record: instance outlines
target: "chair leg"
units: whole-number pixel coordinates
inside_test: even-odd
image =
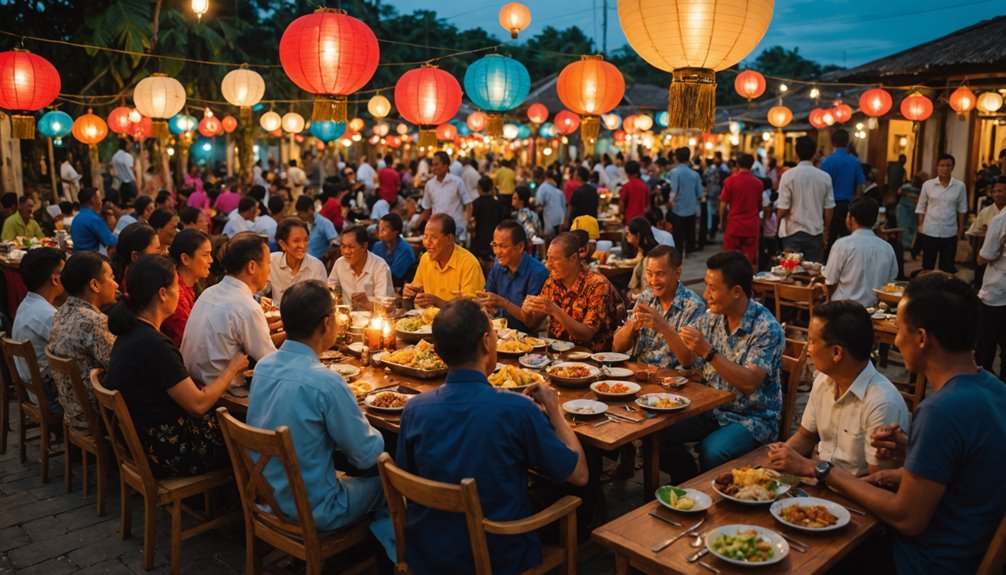
[[[50,439],[48,426],[43,423],[40,427],[40,445],[39,443],[41,470],[41,480],[43,484],[47,484],[49,480],[48,472],[49,462],[49,443]]]
[[[153,567],[156,536],[156,519],[157,503],[144,493],[144,569],[149,571]]]
[[[70,493],[72,489],[72,479],[71,458],[69,454],[69,441],[64,450],[64,476],[65,492]],[[64,422],[64,437],[69,437],[68,428]],[[86,479],[85,481],[85,491],[86,489]],[[86,467],[86,458],[85,460],[85,469]]]
[[[26,422],[24,414],[19,405],[19,434],[20,456],[20,461],[23,465],[27,461],[26,446],[27,439],[26,432]]]
[[[6,380],[0,380],[0,455],[6,454],[10,421],[9,404],[8,385]]]
[[[262,556],[257,552],[256,539],[254,533],[254,527],[250,524],[246,524],[245,530],[246,534],[246,575],[257,575],[262,572]]]
[[[170,571],[172,575],[180,575],[180,555],[182,540],[182,501],[179,499],[174,502],[171,511]]]
[[[99,517],[105,515],[105,501],[107,490],[107,472],[105,459],[102,455],[100,448],[98,453],[95,457],[96,473],[96,484],[97,513]]]
[[[125,539],[131,536],[131,495],[127,486],[122,476],[122,472],[120,469],[120,533],[121,539]]]

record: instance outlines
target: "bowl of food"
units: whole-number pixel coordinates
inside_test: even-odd
[[[578,399],[565,402],[562,406],[565,411],[575,416],[594,416],[603,414],[608,410],[608,406],[602,402],[585,399]]]
[[[607,380],[601,380],[591,384],[590,388],[600,399],[615,400],[626,400],[631,398],[640,391],[641,387],[637,384],[629,381]]]
[[[381,392],[372,393],[366,396],[364,402],[367,407],[380,411],[393,412],[401,412],[405,407],[409,399],[409,395],[392,391],[379,391]]]
[[[396,335],[404,341],[408,343],[415,343],[426,337],[432,335],[432,324],[440,308],[430,307],[417,314],[412,314],[398,320],[395,324]]]
[[[656,490],[655,496],[659,503],[665,507],[672,510],[681,512],[690,513],[700,512],[705,510],[712,506],[712,499],[707,494],[695,489],[690,489],[680,488],[673,486],[662,486]]]
[[[525,342],[514,339],[506,339],[504,340],[499,340],[497,344],[497,350],[498,354],[517,356],[527,353],[533,350],[533,346]]]
[[[545,381],[544,377],[539,373],[519,368],[512,365],[502,365],[488,377],[489,382],[494,386],[509,391],[521,392],[529,386],[535,383],[541,383]]]
[[[546,368],[546,373],[553,382],[559,385],[574,387],[584,387],[599,376],[600,372],[597,367],[588,364],[576,362],[562,362]]]
[[[685,409],[690,405],[691,401],[687,398],[680,395],[668,393],[649,393],[636,398],[636,404],[646,409],[661,412],[667,412]]]
[[[781,561],[789,554],[789,544],[781,535],[769,529],[752,525],[734,524],[715,528],[706,535],[706,547],[711,554],[731,564],[742,566],[755,566],[770,565]]]
[[[380,362],[396,373],[419,378],[430,378],[444,376],[447,372],[447,366],[436,354],[431,343],[426,340],[422,340],[414,346],[410,346],[381,356]]]
[[[762,468],[754,468],[743,466],[722,474],[712,481],[712,486],[715,491],[729,500],[743,504],[754,505],[771,503],[779,496],[789,491],[791,485],[781,482],[781,474],[773,470]]]
[[[825,499],[810,497],[792,497],[774,502],[770,508],[770,512],[775,519],[782,523],[795,529],[807,532],[823,532],[836,530],[842,528],[850,522],[850,512],[843,506]]]
[[[876,295],[881,302],[896,307],[900,301],[904,294],[905,287],[907,286],[907,282],[892,282],[887,284],[886,284],[879,289],[873,289],[874,294]]]

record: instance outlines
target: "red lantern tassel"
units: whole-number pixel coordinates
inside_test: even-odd
[[[673,71],[668,102],[668,126],[674,128],[697,129],[705,131],[711,131],[714,125],[715,109],[715,72],[709,69],[695,68],[682,68]]]
[[[347,120],[347,96],[342,96],[320,95],[315,97],[311,120],[314,122],[319,122],[328,121],[345,123]]]
[[[600,126],[600,120],[598,116],[582,116],[580,125],[581,137],[584,147],[584,152],[585,156],[593,156],[595,147],[598,138]]]
[[[430,150],[436,147],[437,139],[435,128],[427,127],[421,127],[418,134],[418,140],[417,144],[421,151]]]
[[[33,116],[20,115],[16,114],[12,116],[12,127],[11,136],[13,139],[28,140],[35,138],[35,122]]]

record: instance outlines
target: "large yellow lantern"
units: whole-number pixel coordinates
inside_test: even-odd
[[[179,113],[186,103],[186,93],[180,82],[163,74],[154,74],[139,81],[134,89],[133,96],[135,106],[141,115],[151,118],[153,135],[159,137],[168,135],[167,119]]]
[[[374,118],[379,120],[387,116],[391,110],[391,102],[385,97],[383,95],[377,94],[368,101],[368,111]]]
[[[762,39],[772,19],[775,0],[618,0],[618,11],[621,27],[631,47],[648,63],[672,74],[668,110],[670,127],[711,130],[714,122],[715,106],[715,72],[729,68],[750,54]]]
[[[996,92],[992,91],[980,94],[977,100],[977,107],[981,112],[988,113],[995,113],[1003,106],[1004,100],[1002,96]]]
[[[265,89],[265,84],[261,74],[243,67],[227,74],[222,81],[221,90],[224,97],[230,104],[239,107],[241,120],[245,123],[250,123],[252,115],[252,107],[259,103],[264,95]]]

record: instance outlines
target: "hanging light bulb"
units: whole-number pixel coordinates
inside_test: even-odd
[[[785,83],[781,83],[779,87],[779,91],[782,93],[786,93],[787,92],[789,88],[788,87]]]
[[[813,87],[810,91],[809,96],[812,99],[818,99],[820,96],[820,91],[817,87]]]
[[[208,11],[209,5],[209,0],[191,0],[191,6],[192,10],[197,16],[197,20],[201,22],[201,17]]]

